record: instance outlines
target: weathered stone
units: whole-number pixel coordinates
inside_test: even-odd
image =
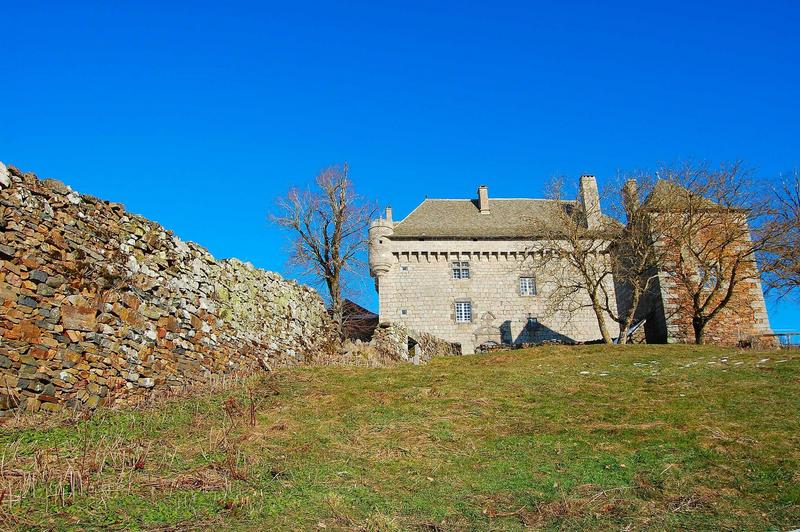
[[[29,307],[34,308],[38,307],[38,302],[34,299],[31,297],[27,296],[23,296],[19,298],[18,302],[20,305]]]
[[[18,290],[9,284],[4,282],[0,282],[0,300],[16,301],[18,296]]]
[[[33,270],[29,272],[28,278],[38,283],[42,283],[47,282],[48,276],[45,272],[38,270]]]
[[[13,395],[0,394],[0,410],[9,410],[17,408],[19,404],[19,399]]]
[[[66,281],[65,277],[61,275],[52,275],[54,276],[49,276],[45,283],[52,288],[58,288],[62,286]]]
[[[58,412],[63,410],[63,405],[56,402],[47,402],[45,403],[41,403],[41,409],[45,411],[52,412]]]
[[[93,331],[96,323],[96,316],[97,312],[95,308],[89,307],[81,307],[70,305],[62,305],[61,310],[61,320],[65,329],[70,329],[80,331]]]
[[[74,330],[67,330],[65,333],[70,340],[70,341],[75,342],[79,342],[83,340],[83,336],[80,331]]]
[[[164,312],[160,309],[152,305],[146,305],[142,305],[139,309],[140,314],[141,314],[147,318],[152,319],[157,319],[164,315]]]
[[[11,181],[9,173],[7,167],[0,161],[0,188],[3,188],[11,186]]]
[[[16,250],[11,246],[4,244],[0,244],[0,258],[5,259],[10,259],[15,256]]]
[[[37,295],[43,296],[47,297],[55,295],[55,290],[51,287],[46,284],[39,284],[36,289]]]

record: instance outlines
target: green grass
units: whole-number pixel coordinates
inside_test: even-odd
[[[7,488],[0,525],[21,528],[88,528],[363,529],[367,530],[424,529],[451,530],[476,529],[678,529],[783,530],[800,526],[800,353],[743,351],[687,346],[551,347],[436,360],[424,367],[405,366],[382,369],[307,367],[277,371],[271,381],[278,393],[273,395],[262,377],[250,382],[260,394],[254,427],[249,423],[247,386],[202,397],[174,400],[143,410],[106,411],[74,426],[2,431],[0,439],[4,452],[0,489]]]

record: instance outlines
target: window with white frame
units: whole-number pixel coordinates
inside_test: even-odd
[[[452,262],[452,273],[453,279],[469,279],[470,275],[469,262]]]
[[[534,276],[524,276],[519,278],[519,294],[523,296],[536,296],[536,284]]]
[[[472,309],[471,302],[467,301],[459,301],[455,303],[455,321],[458,323],[468,323],[472,321]]]

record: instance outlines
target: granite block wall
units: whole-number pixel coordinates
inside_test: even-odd
[[[386,269],[379,279],[380,321],[400,323],[411,329],[424,331],[451,342],[459,343],[467,355],[483,343],[524,344],[548,341],[579,342],[595,340],[601,337],[596,317],[590,307],[587,295],[578,292],[574,297],[575,301],[565,301],[555,306],[553,295],[557,285],[552,279],[568,270],[560,261],[552,260],[546,263],[531,251],[529,242],[479,242],[389,241],[393,251],[386,262]],[[454,314],[455,301],[470,301],[472,310],[472,322],[457,323]],[[519,285],[520,276],[536,278],[537,292],[534,296],[521,295]],[[469,262],[470,275],[468,279],[453,279],[452,264],[455,260]],[[613,295],[615,289],[609,278],[607,290]],[[606,320],[614,335],[614,323],[609,316]]]

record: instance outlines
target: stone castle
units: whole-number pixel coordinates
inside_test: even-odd
[[[556,270],[541,267],[538,260],[555,250],[531,237],[529,221],[550,217],[555,209],[599,206],[597,184],[591,176],[582,177],[578,200],[561,202],[529,199],[490,199],[486,187],[481,187],[475,200],[426,200],[402,221],[394,223],[390,210],[370,227],[369,263],[380,297],[380,325],[372,330],[369,342],[352,342],[349,351],[333,335],[332,321],[317,291],[235,259],[217,260],[199,245],[183,241],[158,224],[128,212],[119,204],[77,193],[61,182],[0,165],[0,416],[15,411],[52,411],[124,404],[240,372],[247,373],[304,362],[366,365],[401,362],[424,363],[432,357],[470,353],[482,345],[522,344],[553,340],[580,342],[599,338],[597,321],[589,308],[553,311],[546,302]],[[759,282],[753,280],[733,296],[733,303],[709,329],[709,339],[723,344],[770,331]],[[691,335],[684,304],[687,297],[663,274],[648,304],[648,341],[687,341]],[[598,224],[602,215],[597,208],[585,217],[587,224]],[[608,293],[623,293],[609,278]],[[608,257],[598,253],[599,266]]]
[[[577,208],[584,210],[587,227],[599,226],[603,218],[595,176],[581,176],[578,198],[574,201],[535,199],[490,199],[487,186],[480,186],[475,199],[426,199],[401,221],[393,221],[391,208],[387,208],[385,216],[371,223],[369,238],[369,266],[379,297],[380,322],[396,322],[461,345],[463,353],[473,353],[476,348],[488,345],[515,345],[548,341],[581,342],[598,340],[601,334],[587,294],[569,311],[551,308],[549,297],[554,289],[553,277],[570,270],[560,266],[552,241],[547,243],[534,237],[534,222],[554,215],[556,209]],[[691,336],[691,323],[687,324],[681,295],[665,273],[661,272],[655,288],[645,301],[639,314],[644,317],[648,342],[687,341]],[[736,297],[738,304],[728,309],[711,329],[709,338],[720,343],[735,343],[745,337],[760,336],[770,332],[760,284],[754,282],[743,285]],[[615,304],[624,305],[624,287],[616,286],[610,275],[605,288]],[[602,268],[609,255],[598,252],[594,258]],[[605,321],[612,326],[614,322],[608,317]]]

